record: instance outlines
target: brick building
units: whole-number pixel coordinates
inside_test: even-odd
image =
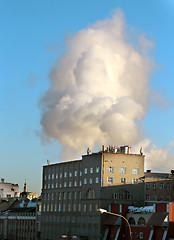
[[[131,236],[132,240],[168,240],[174,238],[174,204],[172,203],[166,204],[168,203],[159,203],[140,207],[136,207],[125,204],[122,205],[116,204],[111,205],[110,210],[111,212],[120,214],[128,219],[131,227]],[[105,213],[105,218],[103,222],[103,225],[105,229],[105,234],[103,240],[124,240],[122,239],[129,240],[130,238],[129,229],[127,224],[125,220],[119,217],[110,215]]]

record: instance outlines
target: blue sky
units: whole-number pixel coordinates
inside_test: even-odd
[[[9,182],[19,183],[21,191],[26,178],[28,185],[28,190],[35,192],[40,192],[42,167],[48,159],[52,162],[58,162],[62,145],[57,141],[51,141],[50,144],[43,144],[39,136],[41,129],[40,121],[41,117],[41,112],[39,108],[39,101],[49,87],[50,81],[49,76],[51,69],[55,64],[57,58],[64,52],[65,42],[65,38],[69,35],[73,35],[77,32],[100,20],[110,18],[112,13],[115,9],[119,8],[124,12],[127,25],[136,29],[137,32],[144,33],[147,38],[155,44],[152,54],[157,66],[150,80],[151,89],[159,92],[161,96],[160,101],[155,102],[152,95],[152,104],[143,120],[144,125],[146,129],[146,137],[150,138],[155,145],[165,148],[173,139],[173,132],[174,128],[173,124],[174,114],[173,106],[174,74],[173,60],[174,52],[174,32],[173,28],[174,16],[174,3],[172,0],[160,1],[135,0],[131,1],[127,0],[109,1],[105,0],[101,1],[95,0],[82,1],[78,0],[74,1],[45,1],[7,1],[0,1],[0,27],[1,31],[0,50],[0,77],[1,81],[0,94],[0,133],[1,161],[0,176]]]

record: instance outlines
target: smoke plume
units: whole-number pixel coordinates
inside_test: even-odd
[[[144,35],[130,34],[130,28],[126,24],[123,12],[119,10],[114,13],[112,17],[94,24],[78,32],[73,36],[66,38],[66,48],[63,54],[58,59],[50,74],[50,87],[41,100],[42,110],[41,122],[43,135],[48,139],[54,139],[59,141],[65,149],[64,151],[68,155],[68,149],[78,155],[84,152],[84,148],[88,147],[92,150],[95,144],[99,146],[103,144],[114,144],[118,145],[125,144],[134,144],[143,139],[143,134],[139,130],[139,125],[144,115],[147,113],[149,105],[148,100],[150,90],[149,83],[149,77],[155,65],[149,51],[153,48],[154,44],[146,39]]]

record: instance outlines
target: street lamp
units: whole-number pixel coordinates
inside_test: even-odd
[[[130,240],[132,239],[131,234],[131,228],[130,224],[127,219],[123,216],[119,214],[115,213],[109,212],[107,210],[100,208],[96,210],[102,214],[105,213],[116,216],[123,218],[127,223],[129,228]]]

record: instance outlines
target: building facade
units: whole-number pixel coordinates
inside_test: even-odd
[[[18,184],[9,183],[5,182],[6,181],[2,178],[1,177],[0,188],[0,199],[7,199],[13,197],[19,197],[19,188]]]
[[[88,150],[87,155],[83,155],[81,160],[69,161],[43,166],[42,200],[41,239],[61,239],[61,235],[68,236],[80,237],[80,239],[101,239],[104,233],[101,223],[104,217],[97,212],[97,208],[107,208],[108,204],[123,202],[134,202],[138,204],[144,202],[144,184],[140,180],[144,175],[144,157],[142,153],[138,154],[130,154],[130,146],[125,146],[118,148],[114,146],[109,146],[96,153],[89,154]]]
[[[174,200],[174,171],[172,170],[171,169],[171,173],[155,173],[150,171],[152,170],[147,170],[145,173],[145,179],[146,197],[146,201],[153,202],[163,201],[168,202],[173,202]]]

